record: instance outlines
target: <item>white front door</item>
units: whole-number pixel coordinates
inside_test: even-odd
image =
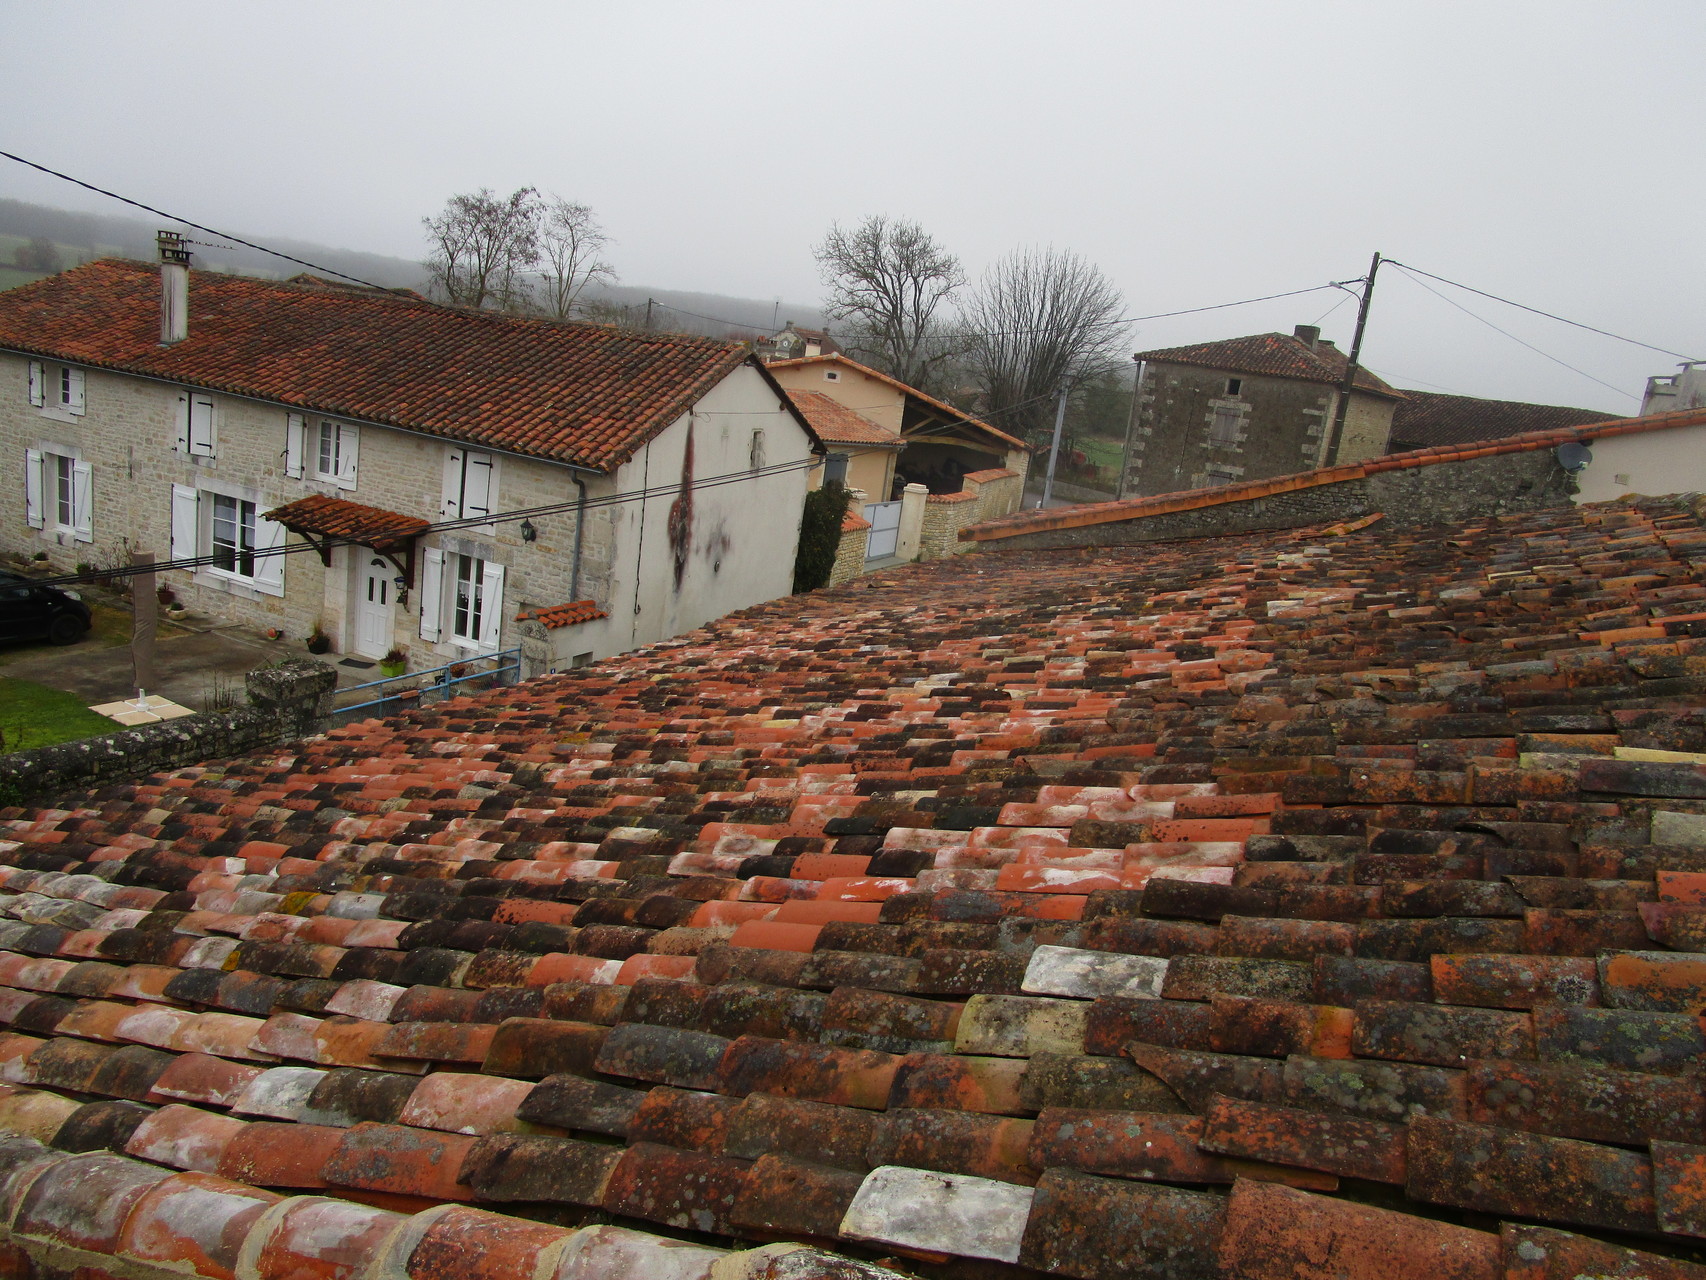
[[[384,558],[369,554],[364,557],[355,613],[355,651],[370,657],[381,657],[392,648],[392,602],[394,567]]]

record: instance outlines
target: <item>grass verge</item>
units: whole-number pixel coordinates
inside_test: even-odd
[[[116,731],[121,725],[89,710],[76,695],[28,681],[0,676],[0,734],[3,738],[3,750],[9,752],[80,739]]]

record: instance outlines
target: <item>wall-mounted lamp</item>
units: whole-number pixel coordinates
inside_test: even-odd
[[[531,543],[537,540],[537,529],[529,519],[524,518],[519,527],[520,536],[524,542]]]
[[[396,600],[399,605],[406,606],[408,597],[408,580],[400,574],[393,578]]]

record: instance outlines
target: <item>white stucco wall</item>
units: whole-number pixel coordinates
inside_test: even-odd
[[[596,658],[676,635],[730,612],[791,593],[794,557],[812,457],[809,438],[756,369],[743,365],[705,396],[694,409],[654,439],[616,473],[613,491],[623,493],[663,490],[656,496],[607,508],[614,554],[609,587],[596,599],[612,615],[607,620],[559,630],[551,635],[555,666],[565,666],[575,653],[592,652]],[[670,515],[679,495],[689,431],[693,440],[692,478],[702,486],[693,489],[685,565],[677,587]],[[784,469],[751,477],[753,431],[764,431],[764,467]],[[723,476],[742,477],[736,483],[706,486],[702,482]]]
[[[1706,424],[1605,437],[1590,444],[1593,460],[1578,476],[1580,491],[1574,496],[1577,503],[1601,502],[1634,494],[1653,495],[1706,491]]]

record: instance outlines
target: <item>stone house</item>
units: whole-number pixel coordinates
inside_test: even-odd
[[[1346,356],[1314,326],[1301,325],[1290,335],[1274,333],[1137,353],[1140,364],[1136,406],[1127,443],[1121,498],[1158,494],[1291,474],[1337,463],[1362,461],[1385,453],[1394,409],[1406,396],[1365,369],[1359,369],[1347,408],[1342,438],[1330,457],[1332,428],[1346,368]]]
[[[375,658],[399,648],[416,669],[521,646],[527,672],[575,666],[669,636],[789,591],[801,508],[820,445],[772,376],[741,345],[446,308],[409,296],[303,278],[282,283],[106,259],[0,294],[0,484],[15,497],[0,507],[0,551],[24,558],[43,551],[54,569],[119,564],[140,548],[178,564],[160,577],[194,612],[299,638],[321,629],[337,652]]]

